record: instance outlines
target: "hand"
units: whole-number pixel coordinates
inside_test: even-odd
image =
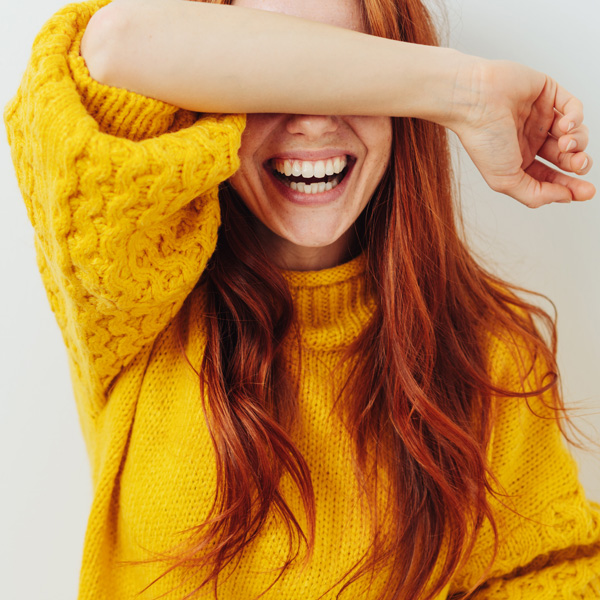
[[[448,125],[458,136],[473,161],[490,187],[496,191],[504,193],[533,208],[554,202],[586,201],[594,196],[595,188],[591,183],[579,180],[566,173],[587,174],[592,166],[592,159],[584,152],[588,143],[588,130],[583,124],[583,108],[581,102],[561,87],[550,77],[519,64],[503,61],[488,61],[469,57],[458,72],[454,102],[458,118]],[[543,158],[557,168],[545,164],[535,157]]]

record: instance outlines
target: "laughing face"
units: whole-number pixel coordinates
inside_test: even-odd
[[[230,180],[242,200],[257,219],[257,226],[266,250],[280,268],[298,270],[316,270],[338,265],[351,257],[355,239],[353,225],[371,198],[389,163],[392,136],[391,119],[384,117],[265,114],[250,114],[240,150],[241,167]],[[320,0],[239,0],[236,5],[270,10],[363,31],[357,0],[337,0],[325,2]]]

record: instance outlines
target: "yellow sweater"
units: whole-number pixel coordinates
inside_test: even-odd
[[[202,289],[192,291],[214,248],[219,224],[217,185],[234,173],[245,117],[236,115],[199,116],[162,103],[92,81],[79,54],[79,40],[90,17],[106,0],[67,6],[48,22],[35,42],[32,58],[16,97],[6,109],[5,118],[18,179],[34,229],[40,270],[67,347],[76,400],[92,467],[94,498],[85,539],[79,600],[126,600],[154,598],[181,584],[181,572],[173,572],[139,596],[135,595],[164,571],[162,565],[124,566],[121,561],[144,559],[181,541],[176,533],[203,522],[215,491],[214,455],[201,408],[198,380],[181,357],[171,320],[191,293],[189,358],[199,366],[203,350]],[[361,556],[369,544],[369,525],[352,469],[350,439],[332,410],[334,394],[329,385],[331,370],[348,344],[357,336],[373,312],[374,300],[366,295],[363,280],[364,261],[360,258],[322,272],[286,273],[301,323],[304,362],[301,375],[293,367],[293,352],[289,352],[289,376],[299,379],[299,413],[293,436],[310,468],[316,494],[316,547],[313,560],[304,571],[292,567],[265,595],[264,599],[332,599],[341,586],[337,581]],[[491,464],[518,514],[496,503],[502,545],[487,582],[474,596],[477,600],[600,599],[600,511],[586,500],[571,459],[552,420],[536,418],[520,399],[497,399],[497,422],[490,450]],[[235,570],[230,569],[220,578],[219,599],[251,600],[273,583],[274,571],[287,555],[287,535],[273,519],[251,545]],[[490,557],[492,536],[488,527],[482,528],[471,557],[439,599],[465,589],[479,579]],[[516,370],[507,348],[496,342],[490,352],[490,364],[499,386],[516,386]],[[386,582],[383,571],[368,594],[365,581],[352,585],[346,598],[373,598]],[[284,479],[281,489],[301,522],[304,514],[295,489]],[[183,598],[200,581],[195,577],[165,598]],[[531,401],[535,412],[544,413],[541,399]],[[198,598],[213,598],[211,590],[205,588]]]

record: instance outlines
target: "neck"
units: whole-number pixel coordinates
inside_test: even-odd
[[[278,236],[264,227],[265,231],[262,237],[265,250],[279,269],[290,271],[318,271],[334,267],[349,261],[360,253],[360,249],[354,228],[350,229],[334,242],[328,245],[311,247],[298,245]]]

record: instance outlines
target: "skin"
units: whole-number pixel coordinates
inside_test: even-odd
[[[316,270],[334,266],[348,259],[352,251],[354,231],[352,226],[368,202],[383,175],[390,156],[391,122],[387,117],[366,117],[250,114],[240,150],[241,167],[231,180],[242,200],[257,218],[267,252],[281,268],[300,270]],[[332,156],[342,153],[356,156],[356,162],[343,191],[327,202],[306,204],[290,201],[293,194],[276,185],[265,164],[271,157],[280,156],[310,160],[312,151],[324,149]],[[364,33],[358,0],[303,1],[287,0],[234,0],[235,6],[281,13]],[[558,143],[550,140],[543,149],[545,155],[568,167],[567,159],[558,153]],[[532,162],[536,154],[526,144],[519,144],[527,160]],[[570,140],[584,141],[581,129]],[[536,163],[533,169],[542,170],[542,163]]]
[[[256,216],[264,246],[279,268],[298,270],[317,270],[334,266],[350,258],[354,244],[354,224],[372,196],[388,165],[391,151],[391,118],[382,116],[347,116],[267,114],[249,114],[239,154],[242,166],[231,179],[232,184],[248,208]],[[277,183],[271,172],[270,162],[274,157],[301,160],[321,160],[347,154],[353,161],[352,168],[342,184],[329,192],[308,196],[295,192]],[[281,13],[364,33],[358,0],[335,0],[328,2],[299,2],[292,0],[235,0],[235,6]]]
[[[264,247],[279,267],[292,270],[317,270],[334,266],[350,258],[354,242],[354,230],[352,226],[371,198],[388,165],[391,148],[391,120],[387,117],[284,115],[255,114],[249,116],[240,151],[241,167],[231,179],[232,184],[245,204],[256,217]],[[340,185],[328,192],[307,196],[301,192],[295,192],[279,183],[273,175],[270,162],[273,157],[301,160],[315,160],[335,157],[345,155],[352,157],[351,169]]]
[[[355,237],[353,225],[371,198],[389,163],[392,135],[390,118],[382,116],[341,116],[272,114],[249,114],[239,154],[242,166],[230,180],[245,204],[256,217],[265,249],[279,267],[292,270],[319,270],[340,264],[351,257]],[[303,160],[332,158],[346,154],[355,161],[342,186],[323,194],[307,196],[284,189],[275,182],[266,163],[275,157]],[[235,6],[281,13],[364,33],[358,0],[338,0],[317,3],[288,0],[235,0]]]
[[[533,208],[554,202],[582,201],[594,197],[595,186],[574,176],[587,174],[592,166],[591,157],[585,152],[589,138],[580,101],[548,76],[513,62],[484,60],[444,48],[421,46],[363,35],[356,0],[239,0],[234,7],[176,0],[115,0],[95,13],[86,29],[81,50],[92,76],[102,83],[124,88],[199,112],[243,112],[251,114],[241,150],[242,168],[232,181],[260,223],[266,240],[281,266],[294,269],[322,268],[346,259],[351,245],[351,226],[375,187],[387,160],[385,124],[388,115],[428,119],[455,132],[489,186]],[[289,193],[275,186],[265,165],[273,156],[339,150],[351,155],[354,163],[344,193],[320,204],[299,205]]]

